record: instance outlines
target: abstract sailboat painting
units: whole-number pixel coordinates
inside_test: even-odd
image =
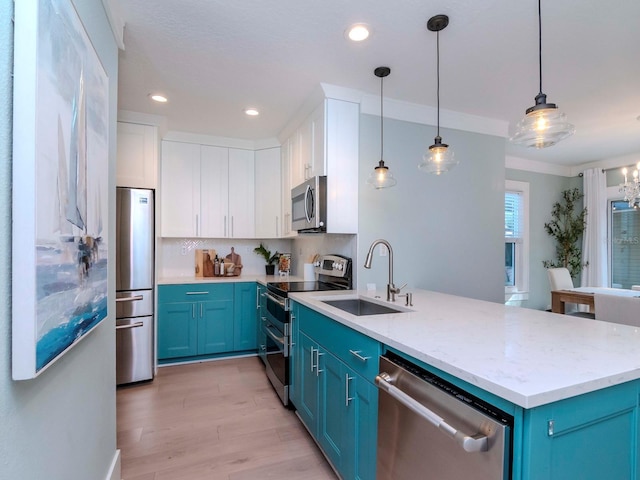
[[[34,378],[45,370],[96,327],[107,316],[108,294],[108,251],[107,212],[109,132],[109,91],[106,73],[70,0],[24,0],[15,4],[14,124],[13,179],[12,370],[15,381]]]

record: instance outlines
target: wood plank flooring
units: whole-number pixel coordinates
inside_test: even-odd
[[[336,480],[336,476],[299,420],[291,410],[285,409],[268,381],[262,364],[257,356],[160,368],[153,382],[117,389],[117,440],[122,456],[122,479],[127,480],[251,480],[276,479],[299,480]]]

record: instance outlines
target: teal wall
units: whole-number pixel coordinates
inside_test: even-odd
[[[12,80],[13,29],[11,19],[13,12],[13,0],[0,0],[0,78],[0,193],[0,465],[0,479],[101,480],[106,478],[116,452],[114,303],[110,302],[108,318],[92,333],[36,379],[18,382],[11,380],[11,250]],[[114,190],[117,99],[117,48],[100,0],[75,0],[76,7],[107,72],[110,86],[110,157],[109,178],[110,192]],[[113,244],[114,216],[109,214],[109,257],[114,258]],[[115,288],[112,262],[109,289],[111,299]],[[110,211],[115,211],[114,195],[109,195]]]
[[[419,288],[503,303],[504,299],[504,138],[441,128],[442,140],[453,147],[460,164],[442,177],[422,173],[417,168],[425,151],[434,141],[435,127],[385,118],[384,129],[384,159],[398,181],[397,185],[389,189],[376,190],[365,184],[367,178],[380,159],[380,117],[362,114],[360,118],[359,220],[357,280],[359,288],[366,288],[368,283],[376,283],[377,289],[384,290],[388,276],[388,257],[379,257],[377,248],[370,271],[362,267],[371,241],[384,237],[394,248],[394,279],[397,286],[408,283],[407,289]]]
[[[553,260],[555,256],[555,240],[544,231],[544,224],[552,219],[551,214],[553,204],[561,200],[561,192],[566,189],[579,188],[582,192],[582,177],[568,177],[523,171],[512,169],[506,169],[505,173],[506,179],[530,183],[530,213],[529,217],[530,239],[530,280],[529,299],[522,303],[523,308],[544,309],[550,308],[551,301],[549,284],[546,271],[542,264],[543,260]],[[578,278],[575,285],[579,285]]]

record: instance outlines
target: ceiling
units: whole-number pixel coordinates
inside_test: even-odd
[[[384,98],[434,107],[436,103],[436,34],[425,29],[428,17],[443,13],[450,17],[449,26],[440,33],[441,109],[513,123],[520,119],[539,91],[537,2],[505,0],[399,0],[279,0],[272,2],[261,0],[120,0],[120,7],[125,21],[124,50],[120,52],[119,109],[165,117],[169,130],[253,140],[275,138],[320,83],[355,89],[367,95],[380,95],[380,80],[372,74],[375,66],[390,66],[392,74],[384,80]],[[604,3],[596,0],[546,1],[542,3],[543,90],[576,127],[576,134],[553,147],[537,150],[507,145],[507,155],[561,165],[576,165],[640,153],[640,0],[618,0]],[[369,23],[374,33],[360,45],[345,40],[344,29],[355,22]],[[154,104],[147,95],[160,91],[170,99],[166,104]],[[242,113],[247,106],[257,107],[262,114],[251,118]]]

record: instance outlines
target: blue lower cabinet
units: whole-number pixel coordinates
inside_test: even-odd
[[[257,348],[257,318],[256,314],[257,308],[257,301],[256,286],[255,282],[249,282],[245,283],[236,283],[235,287],[233,307],[234,311],[233,332],[233,351],[255,351]]]
[[[166,359],[191,356],[197,355],[198,342],[198,329],[197,320],[195,313],[196,304],[184,302],[175,302],[171,303],[163,303],[159,304],[158,315],[158,330],[157,347],[159,359]]]
[[[305,325],[305,317],[311,311],[293,302],[292,311],[292,340],[294,344],[292,350],[290,399],[297,409],[298,414],[318,443],[333,466],[344,479],[375,479],[377,427],[377,388],[356,370],[348,366],[349,359],[343,359],[310,336],[299,325]],[[322,331],[325,322],[336,322],[312,311],[313,325]],[[359,351],[357,339],[360,334],[351,330],[349,336],[356,340],[353,349]]]
[[[266,364],[266,334],[262,328],[262,317],[264,316],[264,312],[266,308],[266,303],[265,299],[266,295],[266,286],[259,284],[257,285],[256,314],[255,312],[256,317],[255,321],[256,325],[256,346],[258,354],[262,361]]]
[[[524,411],[524,450],[516,459],[522,462],[523,478],[552,480],[573,479],[595,480],[600,479],[640,479],[638,433],[638,397],[639,393],[638,382],[634,381]]]
[[[202,355],[226,352],[232,351],[234,343],[234,303],[232,300],[222,301],[199,302],[200,315],[198,319],[198,355]]]
[[[250,351],[255,352],[257,347],[256,288],[255,281],[238,283],[160,285],[158,289],[158,332],[157,347],[159,360],[187,359],[191,357]]]
[[[356,442],[351,446],[354,456],[348,474],[345,478],[351,478],[359,480],[375,479],[376,473],[377,429],[378,405],[378,388],[359,375],[351,374],[350,387],[347,395],[353,399],[349,401],[352,407],[349,411],[349,425],[354,425],[354,433],[349,435]]]
[[[298,380],[295,386],[296,392],[295,398],[297,399],[295,405],[298,411],[300,417],[314,437],[317,437],[318,428],[319,398],[319,373],[316,366],[316,361],[319,356],[318,344],[312,340],[306,335],[300,332],[298,337],[300,355],[297,358],[296,366],[294,368],[298,374]]]

